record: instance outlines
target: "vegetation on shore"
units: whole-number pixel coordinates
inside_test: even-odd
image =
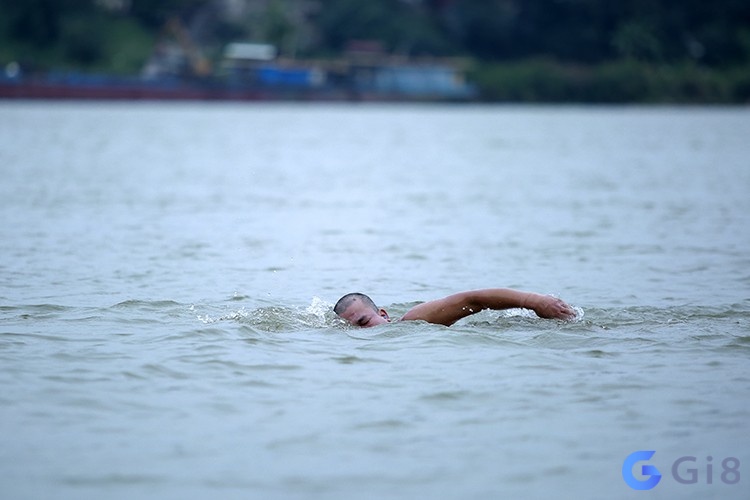
[[[619,60],[590,65],[563,63],[547,59],[532,59],[511,63],[499,63],[482,65],[472,72],[471,78],[481,90],[481,99],[488,101],[511,102],[547,102],[610,103],[717,104],[750,103],[750,67],[714,68],[699,65],[690,61],[679,63],[650,63],[633,60]]]
[[[615,2],[604,0],[381,0],[370,2],[355,0],[118,0],[0,0],[0,66],[17,63],[27,71],[72,70],[137,75],[164,34],[169,19],[180,19],[205,57],[217,62],[224,44],[240,39],[275,43],[282,55],[299,59],[338,57],[353,39],[377,40],[388,53],[412,57],[459,57],[469,62],[468,79],[477,85],[482,100],[512,102],[690,103],[750,103],[750,4],[743,0],[696,1],[634,0]]]

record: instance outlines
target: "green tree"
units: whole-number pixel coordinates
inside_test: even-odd
[[[322,3],[321,10],[316,19],[322,40],[322,50],[328,52],[337,52],[343,49],[348,41],[365,39],[381,41],[388,50],[401,53],[442,55],[455,52],[454,45],[438,24],[432,10],[419,8],[399,0],[383,0],[372,2],[362,2],[358,0],[329,0]]]

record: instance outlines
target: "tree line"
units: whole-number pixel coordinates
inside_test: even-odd
[[[20,61],[46,68],[58,67],[129,73],[138,72],[170,18],[182,19],[196,43],[210,57],[217,57],[223,45],[236,39],[273,42],[287,57],[306,58],[334,57],[341,54],[351,40],[377,40],[390,53],[413,57],[461,57],[473,62],[470,74],[487,100],[547,100],[748,102],[750,95],[750,3],[745,0],[623,0],[289,0],[247,0],[233,3],[233,10],[222,0],[0,0],[0,62]]]

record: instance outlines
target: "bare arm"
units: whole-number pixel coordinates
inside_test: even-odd
[[[422,320],[432,323],[448,326],[465,317],[479,312],[485,309],[499,310],[513,308],[525,308],[533,310],[537,315],[543,318],[569,319],[575,316],[574,310],[563,301],[554,297],[508,289],[498,288],[469,291],[459,293],[440,299],[420,304],[411,309],[403,316],[401,320]]]

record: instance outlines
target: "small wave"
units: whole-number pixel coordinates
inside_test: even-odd
[[[719,306],[682,305],[684,306],[665,307],[637,306],[621,308],[591,308],[592,320],[609,327],[653,324],[654,325],[675,325],[705,322],[709,324],[730,321],[745,321],[749,316],[747,310],[736,305]]]
[[[107,474],[99,476],[95,475],[83,476],[85,475],[67,476],[61,480],[66,484],[74,486],[109,486],[132,485],[153,485],[163,483],[167,480],[163,477],[158,475],[140,474]]]
[[[153,301],[133,299],[129,299],[118,303],[112,306],[113,309],[143,309],[156,310],[168,307],[179,307],[183,304],[170,300],[153,300]]]
[[[5,306],[0,306],[0,313],[12,317],[14,314],[17,319],[26,320],[41,320],[57,318],[76,309],[73,307],[55,304],[31,304],[29,305]]]
[[[742,350],[744,351],[750,349],[750,336],[746,335],[740,335],[735,337],[730,341],[726,345],[727,348],[734,350]]]
[[[0,306],[0,312],[13,312],[17,311],[36,312],[60,312],[72,309],[73,307],[55,304],[30,304],[28,305],[6,306]]]

